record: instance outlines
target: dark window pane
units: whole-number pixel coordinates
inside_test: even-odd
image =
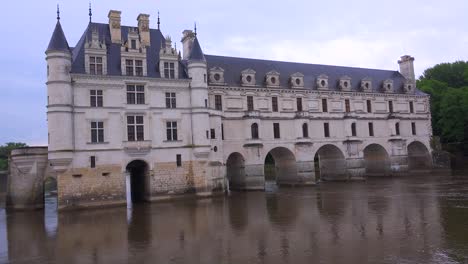
[[[91,142],[96,143],[97,141],[97,131],[96,129],[92,129],[91,132]]]
[[[137,96],[137,104],[144,104],[145,102],[145,98],[144,93],[138,93]]]
[[[143,124],[143,116],[136,116],[136,124]]]
[[[144,139],[144,127],[142,125],[138,125],[136,126],[137,134],[137,140],[139,141],[143,141]]]
[[[272,111],[274,112],[278,112],[278,98],[276,97],[272,97]]]
[[[135,93],[131,92],[127,93],[127,104],[135,104]]]

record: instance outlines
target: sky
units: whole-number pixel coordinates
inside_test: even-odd
[[[137,26],[136,17],[141,13],[150,14],[150,27],[156,28],[157,12],[160,12],[162,33],[180,42],[183,29],[193,29],[193,23],[197,23],[198,37],[204,53],[208,54],[322,64],[398,70],[397,60],[406,53],[415,57],[415,69],[417,77],[426,69],[438,63],[468,60],[468,29],[466,15],[468,11],[468,0],[425,1],[394,0],[390,1],[360,0],[346,1],[330,0],[322,1],[300,0],[277,1],[251,0],[219,1],[209,0],[181,0],[177,1],[147,0],[130,1],[126,0],[93,0],[92,4],[93,22],[108,23],[108,10],[122,10],[122,25]],[[28,0],[3,1],[1,20],[3,35],[0,45],[0,76],[2,92],[0,96],[0,145],[9,142],[24,142],[30,145],[47,145],[46,101],[47,96],[45,51],[56,23],[56,4],[60,4],[62,26],[70,46],[75,46],[88,24],[88,1],[76,0]]]

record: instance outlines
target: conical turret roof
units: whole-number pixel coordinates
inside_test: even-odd
[[[192,47],[192,48],[188,57],[188,61],[189,60],[195,61],[193,60],[200,61],[206,61],[204,54],[198,41],[197,37],[195,37]]]
[[[58,20],[55,28],[48,46],[47,51],[70,51],[69,46],[59,20]]]

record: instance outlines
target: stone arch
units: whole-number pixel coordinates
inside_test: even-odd
[[[316,180],[343,180],[347,179],[346,168],[346,162],[345,157],[341,149],[334,145],[330,144],[325,144],[318,149],[315,154],[314,159],[316,178]]]
[[[143,160],[138,159],[132,161],[127,164],[126,169],[126,173],[127,197],[131,197],[131,200],[127,199],[127,202],[136,203],[148,201],[150,200],[150,177],[149,172],[150,168],[147,162]]]
[[[228,157],[226,163],[226,172],[228,183],[228,190],[239,190],[245,188],[246,181],[245,166],[245,160],[242,154],[238,152],[232,152]]]
[[[388,153],[384,147],[379,144],[373,143],[366,146],[363,151],[365,168],[366,170],[366,176],[386,176],[390,174],[391,170],[390,163],[390,159]]]
[[[276,184],[280,185],[283,184],[287,184],[291,182],[291,179],[297,179],[297,174],[296,159],[294,154],[289,148],[283,147],[275,147],[268,152],[264,160],[265,160],[264,175],[265,175],[266,183],[269,179],[268,170],[268,159],[272,158],[273,164],[272,173],[274,173],[274,177]]]
[[[426,146],[422,143],[418,141],[414,141],[407,146],[408,163],[409,169],[410,171],[427,170],[431,169],[432,165],[431,156],[429,151]]]

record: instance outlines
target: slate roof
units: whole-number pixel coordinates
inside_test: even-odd
[[[48,46],[47,51],[70,51],[70,49],[64,33],[59,20],[58,20]]]
[[[280,73],[280,86],[283,88],[290,88],[289,79],[291,75],[297,72],[304,74],[304,88],[316,90],[316,79],[319,75],[324,74],[328,76],[329,90],[339,90],[338,85],[339,79],[344,76],[351,76],[351,91],[360,91],[361,80],[367,77],[372,78],[372,88],[373,92],[382,92],[382,84],[384,80],[389,79],[393,80],[394,93],[404,93],[403,88],[405,77],[397,71],[372,69],[313,64],[300,63],[277,61],[243,58],[212,55],[205,55],[209,69],[216,66],[224,69],[224,80],[227,85],[232,86],[241,86],[241,72],[249,68],[255,70],[256,84],[261,87],[264,86],[264,79],[267,73],[274,70]],[[425,94],[417,90],[415,94]]]
[[[192,47],[191,51],[188,57],[188,60],[197,61],[206,61],[202,50],[198,40],[196,36],[195,38]]]
[[[122,76],[121,65],[121,44],[112,43],[108,24],[98,23],[89,23],[87,28],[81,38],[73,49],[72,54],[73,58],[72,73],[79,73],[86,74],[85,67],[84,53],[86,41],[91,39],[92,33],[93,30],[97,30],[100,41],[104,41],[107,47],[107,75]],[[150,29],[150,41],[151,45],[146,49],[147,57],[147,76],[149,77],[160,78],[159,63],[159,53],[161,46],[166,40],[159,29]],[[121,35],[124,42],[128,40],[128,32],[130,28],[136,29],[138,32],[138,28],[125,26],[121,26]],[[182,79],[187,78],[185,71],[181,70],[179,73],[179,78]],[[183,69],[184,65],[180,64],[180,68]]]

